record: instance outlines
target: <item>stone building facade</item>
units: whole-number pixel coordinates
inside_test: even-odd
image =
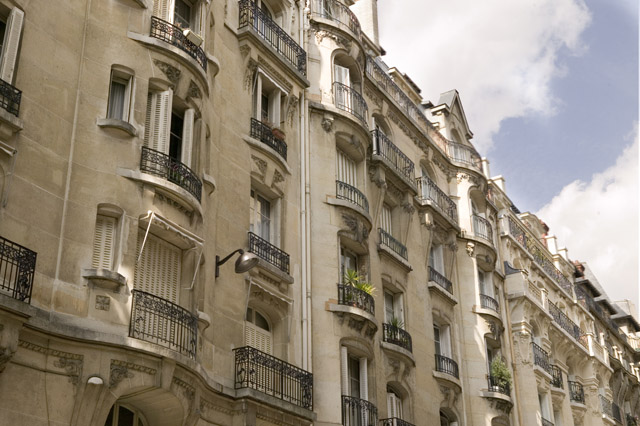
[[[378,37],[377,0],[98,0],[52,1],[0,0],[0,359],[0,424],[125,426],[284,425],[404,426],[453,425],[635,425],[640,411],[640,341],[634,307],[610,301],[585,262],[573,262],[536,216],[518,211],[506,194],[503,177],[494,177],[470,141],[473,137],[457,90],[443,93],[436,104],[422,99],[417,85],[406,75],[384,63]]]

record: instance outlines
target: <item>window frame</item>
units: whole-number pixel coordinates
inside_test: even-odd
[[[110,77],[108,98],[107,101],[107,109],[106,118],[109,119],[117,120],[129,123],[132,115],[133,97],[134,75],[117,67],[112,67]],[[113,107],[114,100],[113,87],[114,83],[122,84],[125,88],[121,106],[122,116],[118,117],[114,115]]]
[[[280,198],[276,198],[270,197],[260,190],[255,186],[251,186],[250,197],[249,214],[250,218],[249,223],[249,231],[275,246],[280,248],[280,211]],[[263,217],[262,213],[259,211],[258,206],[259,199],[261,199],[268,204],[269,219],[268,226],[268,237],[266,237],[262,234],[263,230],[261,228],[260,232],[256,232],[257,219]]]

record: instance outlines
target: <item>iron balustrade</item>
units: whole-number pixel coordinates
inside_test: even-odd
[[[455,377],[455,378],[459,378],[459,373],[458,364],[452,359],[442,355],[436,354],[435,357],[436,371],[448,374]]]
[[[473,227],[474,235],[487,241],[493,244],[493,233],[492,226],[489,220],[476,214],[472,215]]]
[[[427,176],[422,176],[417,178],[419,202],[423,203],[430,201],[450,219],[456,224],[458,224],[458,218],[457,207],[454,201],[443,191]]]
[[[368,213],[369,211],[369,204],[367,199],[365,195],[359,190],[353,186],[343,182],[336,180],[336,197],[339,199],[343,199],[351,202],[364,210]]]
[[[507,382],[499,380],[491,375],[487,375],[488,383],[488,391],[501,393],[505,395],[510,396],[510,384]]]
[[[452,283],[442,274],[433,268],[434,267],[429,266],[429,280],[434,282],[447,291],[453,295]]]
[[[271,127],[251,117],[251,127],[250,136],[259,140],[277,152],[282,157],[287,161],[287,144],[282,140],[274,136]]]
[[[368,106],[362,95],[353,88],[344,84],[338,82],[334,82],[333,87],[334,103],[337,108],[345,111],[351,114],[357,118],[365,128],[368,128],[367,121]]]
[[[494,298],[490,296],[484,294],[480,294],[480,297],[481,307],[485,309],[489,309],[494,311],[498,313],[500,313],[500,307],[498,301]]]
[[[413,162],[382,132],[378,129],[372,130],[373,150],[373,155],[378,155],[390,162],[394,170],[401,176],[413,183],[415,166]]]
[[[313,377],[311,373],[252,347],[247,346],[234,349],[235,357],[235,389],[250,388],[309,410],[313,410]]]
[[[307,72],[306,53],[304,49],[283,29],[270,17],[261,9],[257,2],[250,0],[239,0],[239,29],[248,28],[252,28],[257,34],[261,38],[299,72],[305,76]]]
[[[410,334],[405,330],[401,328],[388,323],[383,323],[383,341],[389,343],[399,346],[408,351],[412,353],[412,340]]]
[[[365,311],[372,315],[375,315],[375,302],[372,295],[354,286],[346,284],[338,284],[338,304],[343,305],[356,307]]]
[[[545,371],[551,375],[551,365],[549,361],[549,355],[544,349],[534,342],[532,342],[533,351],[534,359],[534,364],[540,367]]]
[[[392,418],[381,419],[380,421],[382,424],[382,426],[415,426],[413,424],[399,418],[394,417]]]
[[[289,274],[290,268],[290,258],[288,254],[254,233],[249,231],[249,251],[264,260],[273,265],[285,273]]]
[[[542,426],[554,426],[553,422],[551,422],[551,421],[541,417],[541,420]]]
[[[378,419],[377,408],[371,402],[355,397],[342,395],[342,424],[345,426],[377,426]]]
[[[546,249],[541,247],[541,243],[537,239],[532,237],[524,227],[517,223],[513,217],[507,215],[509,228],[509,233],[533,258],[535,263],[543,270],[563,289],[570,295],[573,296],[573,285],[569,279],[554,265],[550,255]]]
[[[312,14],[319,17],[337,22],[347,26],[354,35],[359,38],[361,33],[361,26],[355,14],[346,6],[336,0],[315,0],[313,7]]]
[[[622,423],[622,414],[619,406],[614,402],[612,402],[612,415],[613,419],[617,421],[618,423]]]
[[[469,166],[479,171],[482,171],[481,157],[478,153],[473,147],[461,144],[461,143],[450,141],[448,141],[447,146],[447,151],[448,157],[452,160]]]
[[[4,109],[17,117],[19,113],[22,92],[18,89],[7,82],[1,79],[0,80],[0,107]]]
[[[37,253],[25,247],[0,236],[0,293],[4,293],[17,300],[30,303],[31,296],[36,263]]]
[[[183,33],[183,29],[155,16],[151,16],[151,25],[150,36],[166,42],[178,48],[186,53],[190,56],[206,71],[207,69],[207,59],[204,51],[201,47],[196,45],[187,38]]]
[[[575,402],[585,404],[585,400],[584,391],[582,384],[574,381],[568,381],[569,392],[570,400],[571,402]]]
[[[380,244],[386,246],[401,257],[406,260],[408,259],[408,254],[406,246],[396,239],[389,233],[381,228],[379,228],[380,240]]]
[[[132,304],[129,336],[138,339],[157,344],[178,352],[195,360],[197,343],[197,317],[182,307],[167,300],[146,292],[138,290],[132,290]]]
[[[605,396],[599,394],[601,403],[601,408],[603,413],[611,418],[613,418],[613,412],[612,401],[608,400]]]
[[[552,376],[551,385],[557,388],[562,389],[563,389],[563,379],[562,370],[556,365],[551,365],[551,374]]]
[[[580,341],[581,336],[583,335],[582,331],[578,325],[573,321],[553,303],[554,302],[549,301],[549,312],[552,316],[555,322],[563,329],[572,336],[575,340]]]
[[[140,171],[163,178],[179,186],[184,189],[196,198],[200,203],[202,190],[202,182],[192,170],[184,164],[166,154],[144,146],[143,145],[141,153]]]

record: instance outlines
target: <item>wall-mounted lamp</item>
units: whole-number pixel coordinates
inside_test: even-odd
[[[216,262],[215,277],[217,278],[219,275],[219,267],[229,260],[234,254],[239,253],[240,255],[235,263],[235,273],[242,273],[246,272],[258,264],[259,258],[254,254],[250,252],[246,252],[242,249],[237,249],[231,253],[221,260],[219,256],[216,255]]]

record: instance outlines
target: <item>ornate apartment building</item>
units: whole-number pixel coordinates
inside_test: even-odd
[[[562,426],[637,425],[640,408],[640,328],[632,305],[611,302],[585,262],[573,262],[538,217],[518,210],[508,198],[502,177],[491,177],[488,161],[477,154],[458,91],[444,92],[436,104],[422,99],[418,86],[404,73],[384,63],[378,37],[377,0],[92,0],[54,1],[0,0],[0,425],[146,426],[267,425],[420,426]]]

